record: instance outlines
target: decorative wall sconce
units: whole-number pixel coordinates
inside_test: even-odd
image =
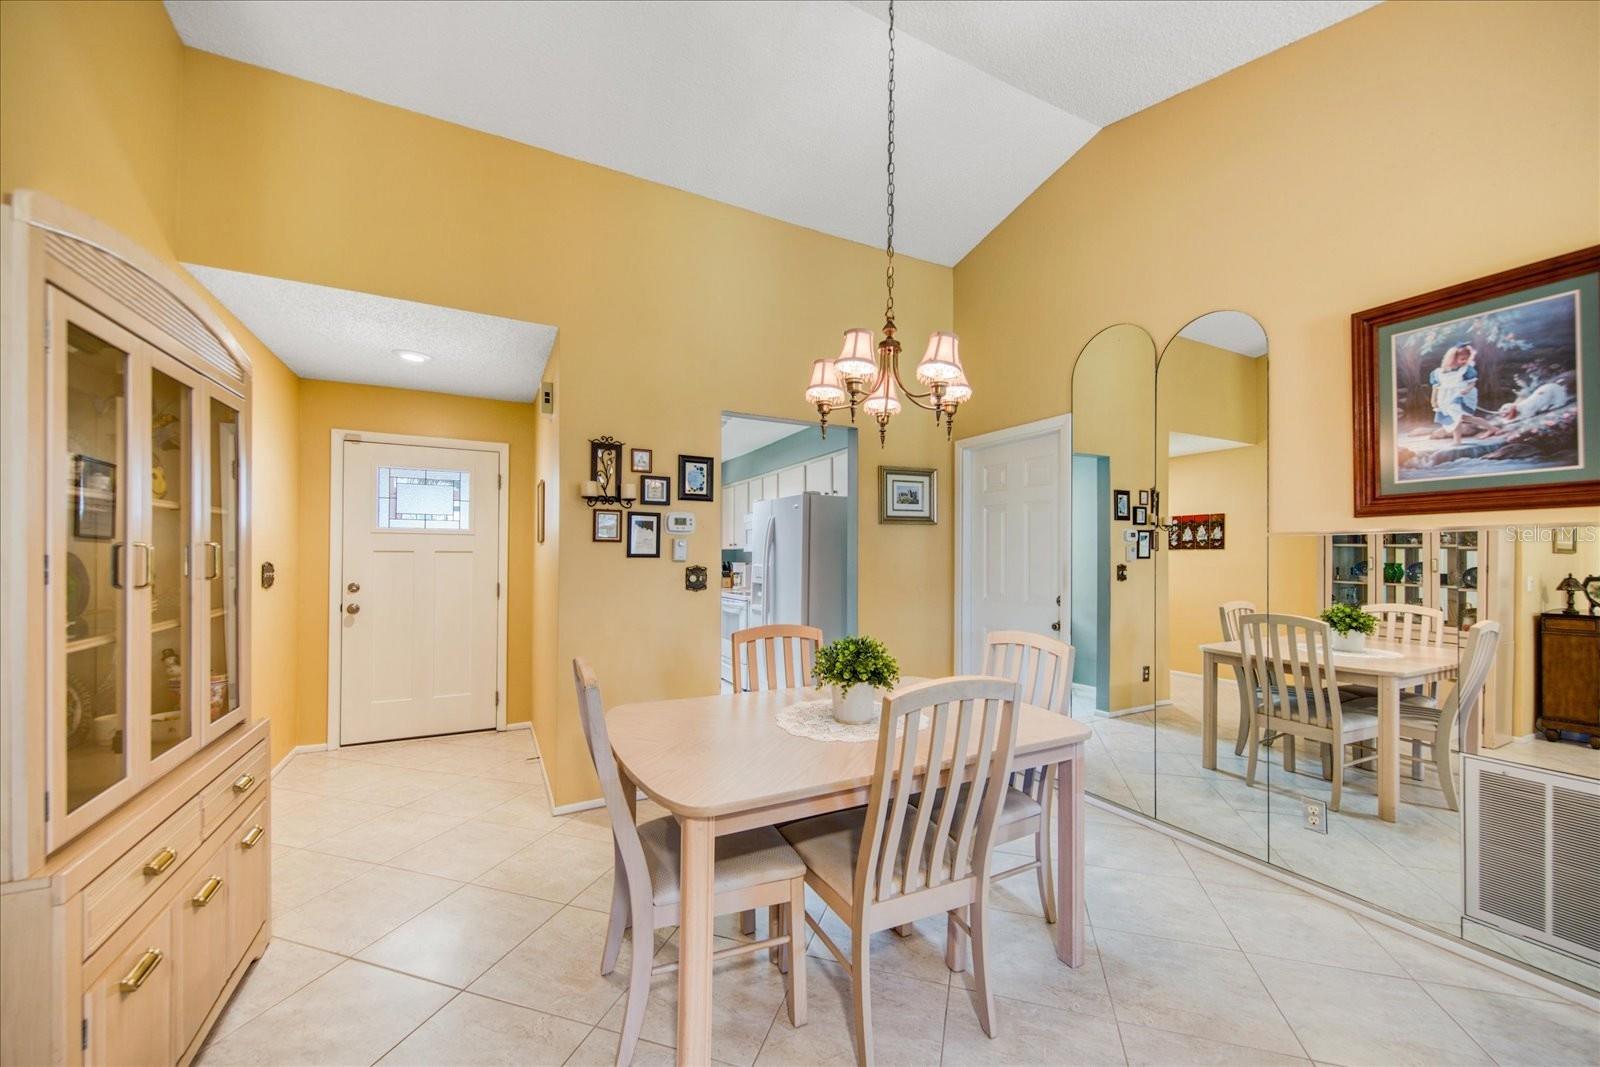
[[[601,505],[631,508],[637,500],[637,487],[635,483],[623,483],[614,494],[607,493],[599,481],[590,480],[583,483],[580,492],[588,507],[593,508]]]
[[[601,504],[631,508],[637,498],[637,484],[622,482],[623,466],[622,462],[623,444],[607,435],[590,440],[590,479],[581,484],[580,494],[591,509]]]

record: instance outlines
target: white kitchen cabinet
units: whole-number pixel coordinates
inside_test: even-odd
[[[745,517],[750,511],[750,482],[739,482],[725,487],[722,517],[722,548],[744,548]]]
[[[777,491],[775,495],[779,497],[785,497],[799,494],[805,492],[805,466],[797,466],[785,468],[777,472]]]
[[[780,488],[780,480],[777,472],[770,472],[761,478],[762,492],[760,499],[773,499],[781,495]]]
[[[804,466],[804,479],[805,491],[832,495],[833,489],[832,462],[831,457],[825,456],[807,462]]]
[[[840,451],[832,454],[830,458],[831,465],[832,491],[835,495],[845,496],[849,495],[849,451]]]

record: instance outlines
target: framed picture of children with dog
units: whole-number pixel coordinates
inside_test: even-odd
[[[1355,516],[1600,505],[1600,245],[1352,315]]]

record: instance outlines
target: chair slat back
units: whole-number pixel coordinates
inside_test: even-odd
[[[1374,637],[1391,643],[1433,645],[1442,647],[1444,640],[1444,613],[1442,609],[1411,605],[1384,603],[1362,604],[1360,609],[1377,617],[1379,621]]]
[[[1239,616],[1241,648],[1247,683],[1258,694],[1263,715],[1289,719],[1317,727],[1340,731],[1342,714],[1337,683],[1331,657],[1331,629],[1321,620],[1291,615],[1253,613]]]
[[[1257,608],[1254,603],[1242,600],[1223,602],[1219,607],[1222,640],[1232,642],[1239,640],[1239,618],[1244,615],[1257,613]]]
[[[863,844],[857,859],[855,892],[858,899],[880,902],[970,877],[987,880],[994,834],[1015,749],[1020,686],[1012,679],[961,675],[904,688],[884,700],[874,778],[869,794]],[[927,759],[926,781],[919,781],[916,769],[919,758]],[[948,753],[949,767],[940,767]]]
[[[811,684],[811,672],[816,652],[824,639],[821,630],[814,627],[785,624],[776,624],[740,630],[731,635],[733,684],[737,692],[746,692],[803,687]]]
[[[1456,687],[1440,711],[1448,733],[1454,731],[1456,721],[1467,721],[1475,710],[1496,657],[1501,631],[1500,624],[1491,620],[1475,623],[1468,632],[1467,644],[1461,658],[1461,667]]]
[[[628,805],[609,739],[598,682],[584,658],[574,658],[573,665],[580,720],[599,781],[612,827],[617,860],[621,862],[630,884],[648,889],[651,883],[632,808]]]
[[[1018,683],[1021,702],[1058,713],[1069,714],[1069,698],[1075,650],[1062,641],[1025,631],[995,631],[987,635],[983,673],[987,676],[1012,679]]]

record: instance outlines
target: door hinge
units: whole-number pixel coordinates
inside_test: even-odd
[[[80,1046],[82,1050],[87,1050],[89,1039],[89,1030],[87,1017],[81,1020],[80,1035]]]
[[[497,475],[497,488],[503,488],[503,476],[498,474]]]
[[[43,801],[43,815],[44,821],[48,822],[50,817],[50,794],[48,790],[44,792]]]
[[[50,583],[50,557],[48,553],[44,555],[43,577],[43,581],[46,586]]]
[[[500,694],[498,690],[494,693],[494,703],[496,708],[498,708],[500,704]]]
[[[501,595],[501,583],[497,581],[496,586],[496,596],[498,600]]]

